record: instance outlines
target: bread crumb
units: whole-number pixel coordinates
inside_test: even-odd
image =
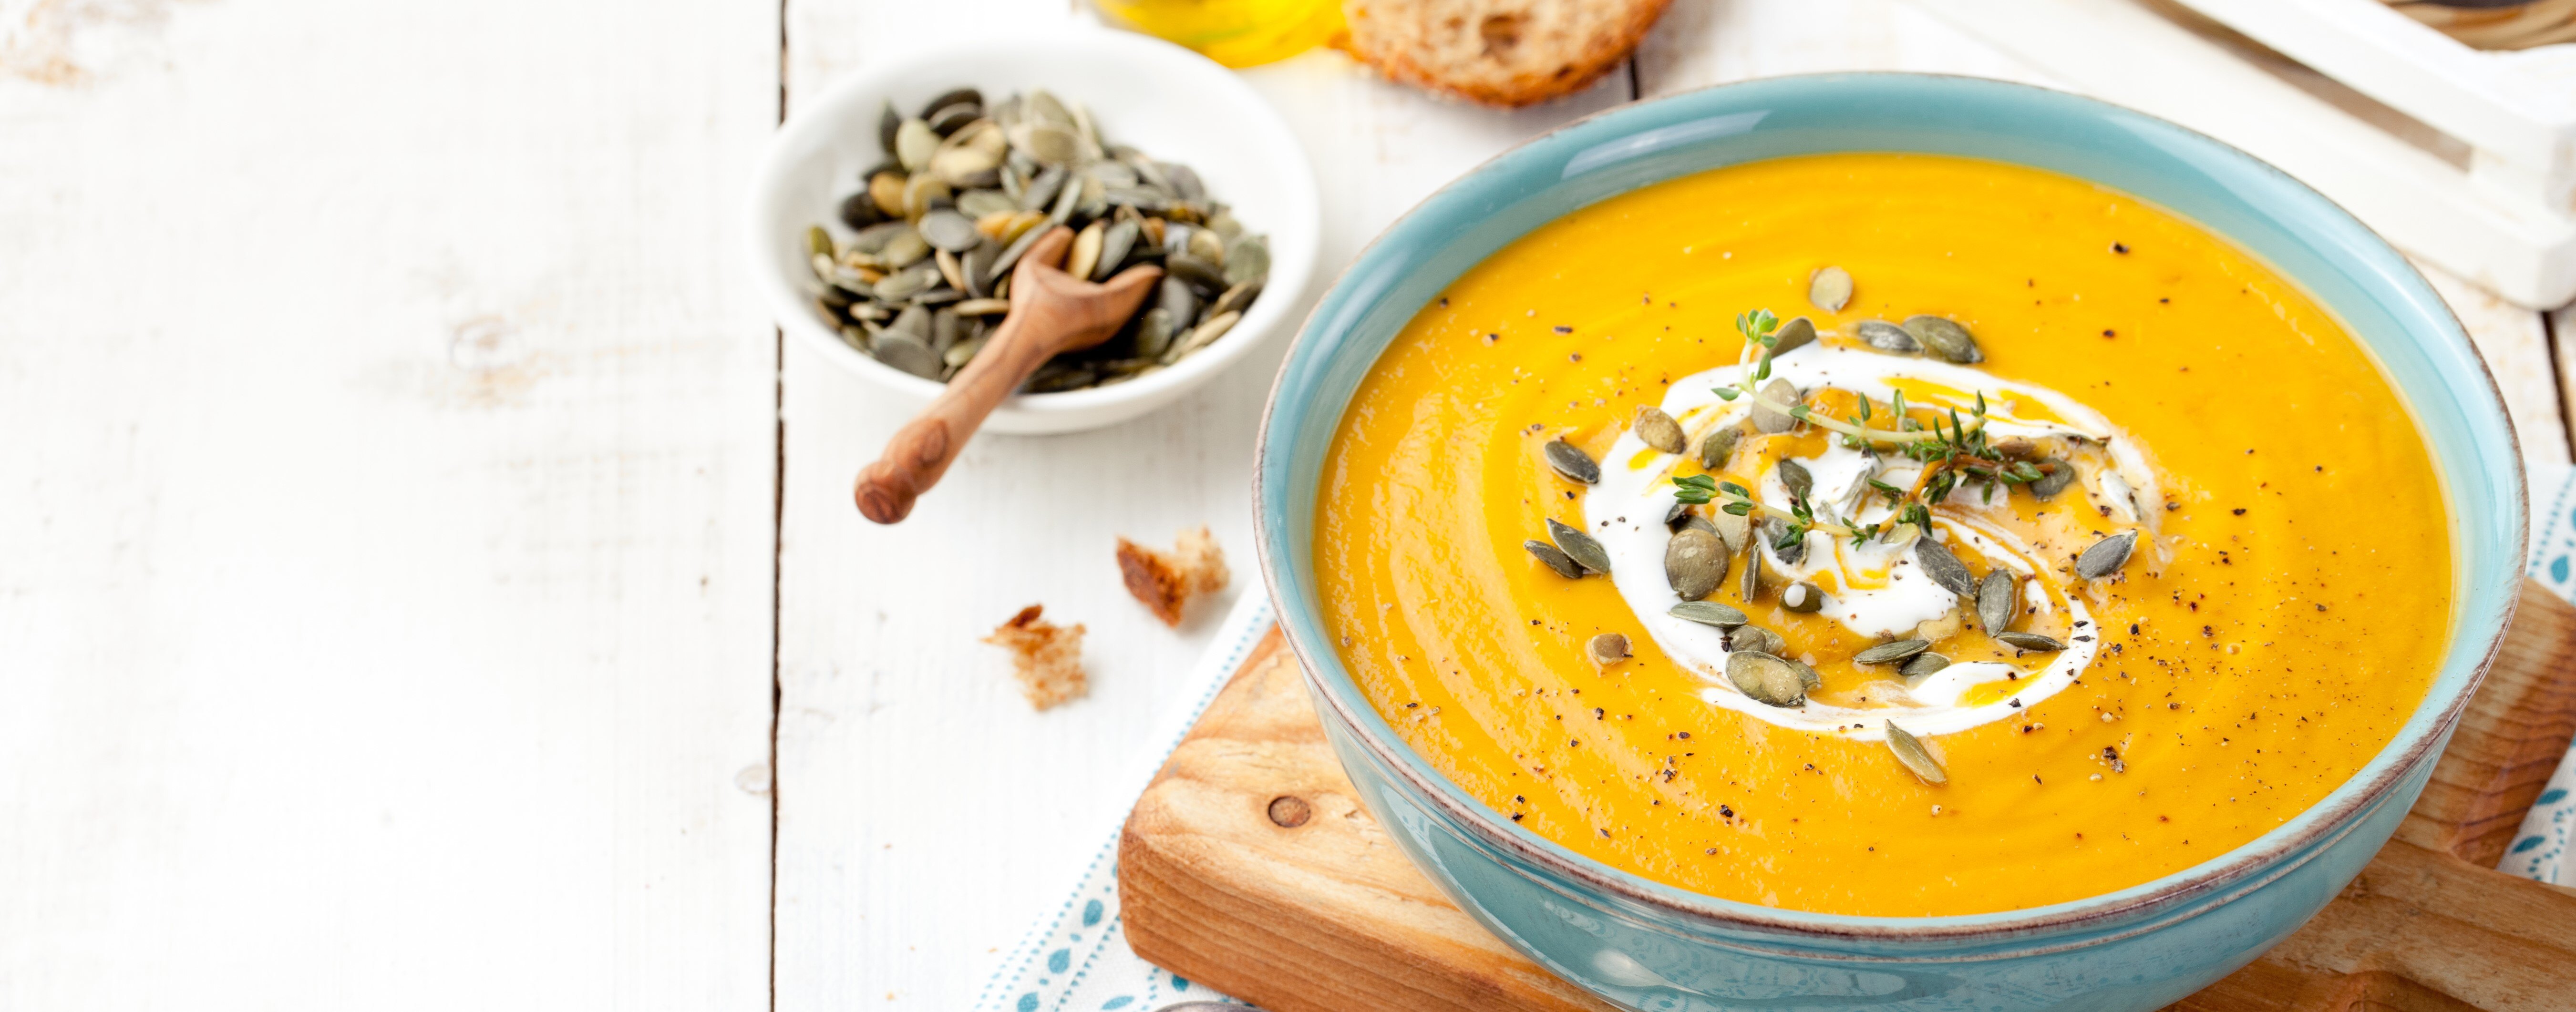
[[[1187,603],[1195,597],[1223,590],[1231,579],[1221,549],[1205,526],[1180,532],[1174,551],[1167,553],[1141,546],[1123,537],[1119,538],[1116,556],[1127,590],[1168,626],[1178,627]]]
[[[982,640],[1012,650],[1014,674],[1031,706],[1042,711],[1087,694],[1087,674],[1080,664],[1081,641],[1087,629],[1079,623],[1066,628],[1042,621],[1043,606],[1032,604]]]

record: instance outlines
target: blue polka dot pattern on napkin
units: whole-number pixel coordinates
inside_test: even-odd
[[[2549,883],[2576,886],[2576,863],[2570,860],[2571,835],[2576,835],[2576,750],[2562,760],[2499,865],[2500,870]],[[2529,475],[2533,516],[2532,555],[2526,572],[2561,596],[2576,601],[2576,596],[2576,529],[2576,472],[2564,466],[2533,466]]]

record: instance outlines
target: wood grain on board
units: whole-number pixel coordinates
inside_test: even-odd
[[[1295,661],[1274,632],[1247,660],[1136,804],[1120,843],[1119,868],[1125,932],[1140,957],[1276,1012],[1367,1012],[1371,1010],[1601,1010],[1609,1007],[1517,955],[1441,896],[1359,804],[1315,717]],[[2576,608],[2529,583],[2512,633],[2434,775],[2435,783],[2402,832],[2321,915],[2262,959],[2177,1006],[2191,1011],[2372,1009],[2417,1012],[2470,1008],[2517,1012],[2562,1008],[2576,981],[2576,892],[2492,870],[2493,825],[2510,833],[2576,730]]]

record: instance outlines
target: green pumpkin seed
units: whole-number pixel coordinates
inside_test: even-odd
[[[1113,275],[1124,262],[1142,231],[1141,224],[1136,219],[1126,219],[1111,225],[1103,237],[1097,259],[1090,276],[1095,279],[1105,279]]]
[[[1217,314],[1247,310],[1251,304],[1260,294],[1264,286],[1262,279],[1239,283],[1226,290],[1216,301],[1210,312]]]
[[[1946,656],[1936,653],[1925,652],[1907,660],[1900,669],[1899,673],[1909,679],[1918,679],[1935,673],[1951,665],[1951,660]]]
[[[1731,456],[1742,434],[1742,430],[1733,426],[1728,426],[1710,432],[1701,442],[1698,452],[1699,463],[1704,470],[1715,471],[1721,468]]]
[[[1681,602],[1668,611],[1671,616],[1722,629],[1733,629],[1744,625],[1750,620],[1742,611],[1717,602],[1702,600]]]
[[[1787,652],[1787,642],[1780,634],[1758,626],[1745,625],[1731,631],[1728,636],[1727,649],[1731,652],[1751,652],[1778,655]]]
[[[919,337],[905,331],[889,329],[878,334],[871,343],[871,350],[880,361],[899,370],[925,378],[936,379],[940,376],[942,363],[941,356]]]
[[[835,255],[834,243],[826,229],[819,226],[809,226],[807,233],[807,247],[809,256],[829,258]]]
[[[1986,635],[1995,636],[2007,628],[2014,613],[2019,595],[2018,580],[2008,571],[1999,567],[1990,571],[1978,586],[1975,598],[1975,609],[1982,630]]]
[[[1976,578],[1949,548],[1931,538],[1928,531],[1914,542],[1914,555],[1917,563],[1936,584],[1958,595],[1967,596],[1977,594]]]
[[[1578,579],[1584,575],[1583,569],[1562,551],[1548,542],[1532,539],[1524,541],[1524,548],[1543,563],[1565,578]]]
[[[1720,511],[1711,518],[1712,525],[1724,541],[1730,553],[1742,552],[1749,541],[1751,524],[1748,518]]]
[[[1176,340],[1174,347],[1165,353],[1164,364],[1169,364],[1181,357],[1205,347],[1223,336],[1241,317],[1235,313],[1225,313],[1208,318]]]
[[[1995,639],[2024,651],[2043,652],[2056,652],[2066,650],[2067,644],[2054,638],[2034,633],[2011,631],[1995,634]]]
[[[2035,497],[2044,500],[2052,498],[2073,483],[2076,477],[2076,468],[2069,462],[2052,456],[2039,462],[2044,468],[2053,465],[2054,469],[2027,485]]]
[[[1746,557],[1740,581],[1739,597],[1748,606],[1754,603],[1762,587],[1763,555],[1758,547],[1749,544],[1751,538],[1760,533],[1748,524],[1744,534],[1748,543],[1743,549]]]
[[[1917,639],[1905,639],[1882,644],[1860,651],[1852,657],[1854,663],[1872,665],[1890,664],[1907,660],[1923,653],[1930,647],[1928,641]]]
[[[1597,667],[1607,667],[1625,660],[1630,656],[1629,640],[1621,633],[1604,633],[1592,637],[1587,644],[1587,654]]]
[[[1727,656],[1726,673],[1729,680],[1744,695],[1764,704],[1784,708],[1801,706],[1805,700],[1806,684],[1796,667],[1784,659],[1765,653],[1746,651],[1731,653]]]
[[[1176,277],[1167,276],[1159,283],[1156,305],[1168,313],[1176,325],[1184,325],[1197,319],[1200,303],[1198,296],[1189,283]]]
[[[1633,430],[1646,445],[1661,452],[1679,455],[1687,449],[1685,436],[1677,421],[1657,406],[1642,404],[1636,408]]]
[[[898,269],[910,266],[929,256],[932,248],[926,239],[908,225],[903,225],[901,231],[892,234],[877,255],[879,260],[889,268]]]
[[[1788,433],[1798,423],[1792,416],[1761,403],[1751,406],[1750,417],[1757,431],[1767,434]],[[1760,390],[1761,396],[1768,401],[1793,408],[1800,404],[1800,397],[1796,387],[1783,377],[1774,379]]]
[[[1765,356],[1774,358],[1814,342],[1817,337],[1816,327],[1808,318],[1802,316],[1793,318],[1781,325],[1774,333],[1775,342]]]
[[[1839,312],[1847,305],[1853,293],[1854,283],[1850,273],[1838,266],[1828,266],[1818,270],[1812,275],[1808,296],[1812,305],[1828,312]]]
[[[1068,171],[1062,167],[1051,166],[1045,168],[1032,178],[1024,188],[1017,203],[1018,209],[1032,211],[1048,208],[1057,200],[1068,177]]]
[[[1983,361],[1983,353],[1968,330],[1955,322],[1942,317],[1927,315],[1917,315],[1906,318],[1902,325],[1903,329],[1934,355],[1952,363],[1971,364]]]
[[[1225,261],[1225,239],[1213,231],[1205,229],[1191,230],[1181,251],[1202,259],[1221,268]]]
[[[1788,529],[1787,523],[1775,517],[1766,516],[1755,528],[1763,544],[1785,565],[1794,566],[1803,562],[1807,550],[1806,541],[1803,536],[1788,543],[1786,548],[1779,546]]]
[[[1602,545],[1585,531],[1550,518],[1545,523],[1552,540],[1569,557],[1588,570],[1605,574],[1610,572],[1610,559]]]
[[[982,107],[985,102],[982,93],[974,87],[958,87],[941,94],[922,106],[924,119],[929,118],[934,111],[960,104]]]
[[[956,195],[956,210],[971,219],[979,219],[997,213],[1014,213],[1021,210],[1019,203],[1001,191],[986,189],[972,189]]]
[[[1205,292],[1220,292],[1229,286],[1225,283],[1223,269],[1205,260],[1189,254],[1173,254],[1166,258],[1166,269],[1170,276],[1186,282]]]
[[[935,249],[956,253],[961,253],[971,249],[983,240],[976,230],[974,221],[955,210],[943,209],[929,212],[921,218],[917,225],[920,234]]]
[[[1135,337],[1135,351],[1141,357],[1158,358],[1170,348],[1174,332],[1171,314],[1161,307],[1149,310],[1141,317]]]
[[[2127,531],[2104,538],[2083,551],[2076,561],[2075,568],[2078,576],[2085,579],[2101,579],[2117,573],[2131,556],[2138,536],[2136,531]]]
[[[1694,528],[1720,537],[1720,547],[1724,549],[1724,540],[1717,526],[1706,518],[1695,513],[1686,512],[1678,524],[1671,526],[1676,533],[1682,530]]]
[[[1559,474],[1569,480],[1588,485],[1599,482],[1600,474],[1598,463],[1581,450],[1559,437],[1544,444],[1544,454],[1549,465]]]
[[[1675,593],[1685,601],[1700,601],[1715,591],[1726,575],[1729,562],[1722,540],[1711,530],[1687,528],[1672,536],[1663,561],[1668,582]]]
[[[1047,123],[1033,123],[1023,122],[1010,136],[1011,145],[1042,165],[1051,166],[1065,166],[1077,161],[1082,154],[1082,140],[1076,132],[1065,127]]]
[[[920,173],[926,169],[941,140],[925,121],[918,119],[905,119],[898,128],[892,151],[907,173]]]
[[[1946,783],[1946,773],[1915,736],[1888,721],[1885,725],[1887,743],[1900,764],[1925,781],[1937,785]]]
[[[1801,681],[1803,689],[1811,692],[1823,686],[1823,680],[1821,674],[1815,668],[1793,658],[1782,658],[1795,669]]]
[[[1791,495],[1798,499],[1808,498],[1813,491],[1813,480],[1811,472],[1796,460],[1782,459],[1777,464],[1775,472]]]
[[[897,143],[897,136],[904,118],[888,101],[882,107],[878,125],[878,138],[881,151],[895,151]]]
[[[1789,612],[1805,614],[1819,611],[1825,603],[1825,596],[1821,589],[1812,583],[1801,581],[1792,584],[1783,590],[1781,597],[1781,606]]]
[[[1241,284],[1265,278],[1271,264],[1265,238],[1260,236],[1244,236],[1229,243],[1224,259],[1223,278],[1228,285]]]
[[[1877,350],[1907,354],[1918,352],[1922,345],[1902,327],[1884,320],[1861,320],[1856,326],[1856,333],[1864,343]]]

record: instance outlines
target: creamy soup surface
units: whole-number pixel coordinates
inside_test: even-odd
[[[1608,865],[1710,896],[1807,911],[1884,916],[1972,914],[2066,902],[2140,884],[2213,858],[2292,818],[2342,783],[2386,744],[2428,690],[2452,616],[2449,528],[2424,440],[2385,377],[2334,319],[2279,275],[2196,226],[2119,192],[2036,170],[1941,156],[1851,154],[1772,160],[1673,180],[1581,210],[1509,244],[1425,305],[1376,364],[1346,410],[1325,465],[1313,551],[1327,625],[1362,690],[1415,750],[1506,819]],[[1955,322],[1975,349],[1899,337],[1918,316]],[[1853,279],[1838,312],[1815,304],[1824,268]]]

